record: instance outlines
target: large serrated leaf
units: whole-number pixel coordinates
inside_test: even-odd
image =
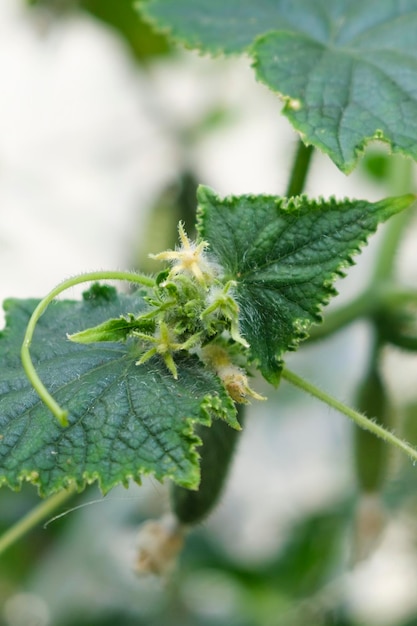
[[[65,334],[129,312],[138,313],[144,306],[140,295],[116,295],[96,288],[92,293],[95,297],[80,302],[58,301],[52,305],[38,323],[32,348],[32,355],[40,376],[59,403],[70,410],[69,427],[62,428],[33,390],[21,366],[19,355],[24,329],[37,300],[10,300],[6,302],[7,326],[0,334],[0,483],[17,490],[23,480],[37,484],[42,495],[50,494],[70,484],[76,484],[80,490],[88,483],[97,480],[104,492],[119,483],[126,484],[130,478],[139,482],[141,475],[151,473],[159,479],[167,477],[188,488],[197,488],[199,480],[198,446],[200,442],[193,432],[196,424],[209,425],[212,417],[223,417],[236,426],[235,409],[219,380],[195,358],[189,356],[177,360],[179,379],[175,381],[160,358],[155,358],[141,366],[135,365],[138,355],[135,343],[103,343],[86,346],[68,341]]]
[[[301,339],[305,338],[310,324],[320,321],[322,308],[336,292],[332,285],[334,281],[352,261],[352,257],[366,242],[368,235],[375,231],[379,223],[412,204],[416,198],[412,195],[387,199],[377,203],[362,201],[310,200],[303,196],[289,200],[272,196],[241,196],[222,199],[205,186],[198,189],[200,235],[210,243],[210,252],[226,273],[225,280],[237,280],[236,295],[239,303],[241,332],[250,344],[252,359],[257,362],[264,377],[273,384],[278,383],[284,351],[296,349]]]
[[[417,158],[417,0],[403,0],[397,3],[390,0],[305,0],[227,0],[151,0],[138,6],[156,26],[165,30],[188,46],[216,54],[248,51],[254,58],[257,77],[287,100],[284,113],[308,144],[312,144],[327,153],[344,172],[352,170],[360,153],[368,140],[375,138],[389,142],[395,151]]]

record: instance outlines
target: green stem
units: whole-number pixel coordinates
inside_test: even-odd
[[[337,308],[326,316],[323,324],[318,325],[313,327],[308,338],[308,342],[320,340],[325,338],[344,328],[351,323],[361,318],[370,317],[379,310],[404,304],[416,302],[416,292],[413,290],[386,286],[382,288],[380,284],[368,288],[361,294],[353,300],[344,306]]]
[[[345,415],[355,422],[360,427],[369,431],[389,444],[394,446],[404,452],[415,462],[417,462],[417,450],[371,419],[349,407],[343,403],[314,385],[300,377],[285,367],[282,373],[282,377],[293,385],[301,389]]]
[[[297,148],[289,182],[287,187],[286,196],[289,197],[300,195],[303,191],[311,161],[311,159],[314,149],[312,145],[307,146],[299,139]]]
[[[375,298],[371,297],[369,292],[365,292],[344,306],[337,308],[329,313],[325,318],[323,323],[312,327],[308,339],[309,343],[315,341],[324,339],[350,324],[360,318],[367,316],[375,310],[376,304]]]
[[[414,215],[414,211],[408,210],[390,219],[386,227],[385,234],[376,263],[373,279],[374,281],[385,280],[393,276],[395,265],[395,258],[397,254],[399,246],[410,221]],[[390,157],[390,165],[388,175],[386,182],[389,190],[389,194],[396,196],[415,191],[415,185],[413,179],[413,164],[411,159],[406,159],[401,156],[397,155]]]
[[[39,303],[32,314],[27,326],[21,350],[21,358],[24,369],[29,380],[43,402],[51,411],[58,420],[62,426],[68,425],[68,412],[60,407],[43,384],[38,375],[32,361],[30,354],[30,348],[35,328],[38,321],[50,303],[61,293],[71,287],[87,282],[102,280],[116,280],[127,281],[146,286],[151,287],[155,284],[153,279],[132,272],[116,271],[99,271],[79,275],[66,280],[59,284],[46,296]]]
[[[22,518],[0,537],[0,555],[12,545],[43,520],[48,518],[57,508],[76,493],[75,486],[66,490],[60,491],[41,503],[30,511],[27,515]]]
[[[395,269],[395,259],[401,242],[405,232],[414,214],[411,209],[390,218],[386,226],[385,235],[381,244],[373,275],[372,282],[375,283],[389,280],[393,276]]]
[[[385,182],[389,195],[397,196],[406,193],[414,192],[416,187],[414,180],[414,163],[412,159],[403,157],[404,156],[398,154],[389,156],[389,168]]]

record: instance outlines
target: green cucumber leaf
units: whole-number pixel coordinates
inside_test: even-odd
[[[286,102],[283,112],[307,144],[311,144],[328,154],[341,170],[349,173],[354,167],[368,140],[379,139],[390,143],[393,151],[417,158],[417,0],[367,0],[259,0],[255,2],[248,0],[151,0],[137,3],[138,7],[152,23],[189,47],[214,54],[248,52],[253,58],[257,78],[282,96]]]
[[[200,237],[209,242],[211,254],[224,270],[224,280],[236,280],[235,296],[239,304],[240,331],[250,345],[251,359],[257,363],[264,377],[273,384],[278,384],[284,351],[297,349],[300,340],[306,338],[311,323],[321,322],[321,309],[336,292],[333,286],[335,279],[344,275],[343,270],[353,263],[352,258],[366,242],[368,236],[375,231],[379,223],[411,205],[416,200],[413,194],[374,203],[346,200],[339,202],[334,199],[313,201],[304,196],[288,199],[271,196],[240,196],[221,199],[210,189],[202,186],[198,189],[199,212],[198,223]]]
[[[197,489],[199,482],[199,438],[194,431],[198,424],[210,425],[212,418],[223,418],[232,426],[239,428],[233,403],[216,376],[203,366],[196,357],[188,356],[176,359],[179,375],[175,381],[161,358],[155,357],[142,366],[134,365],[138,357],[138,345],[132,339],[124,343],[101,343],[87,346],[67,340],[66,334],[100,323],[110,316],[115,318],[130,311],[136,314],[145,306],[142,295],[119,295],[107,288],[94,287],[82,301],[55,301],[41,318],[36,329],[31,352],[33,361],[43,382],[62,406],[69,409],[69,427],[62,428],[31,387],[20,362],[20,348],[27,322],[38,300],[8,300],[5,304],[7,326],[0,334],[0,483],[18,490],[23,480],[37,485],[41,495],[47,495],[74,483],[80,491],[86,484],[97,480],[104,493],[118,483],[126,484],[130,479],[140,482],[140,475],[152,474],[159,480],[169,478],[180,485]]]

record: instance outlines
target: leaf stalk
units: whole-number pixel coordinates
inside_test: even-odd
[[[345,404],[286,368],[282,372],[282,377],[293,385],[318,399],[348,417],[360,427],[372,433],[387,443],[396,447],[406,454],[412,459],[413,463],[417,463],[417,449],[399,438],[393,433],[366,416],[353,409]]]
[[[291,174],[286,193],[286,197],[290,197],[299,195],[303,192],[309,169],[314,149],[313,145],[306,146],[301,139],[299,139]]]

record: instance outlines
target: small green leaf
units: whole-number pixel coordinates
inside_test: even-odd
[[[5,303],[7,326],[0,334],[0,483],[17,490],[25,479],[37,485],[41,494],[50,494],[70,484],[76,484],[80,490],[96,479],[104,492],[119,483],[126,484],[130,478],[139,482],[141,475],[153,473],[158,480],[167,477],[186,488],[197,488],[199,481],[199,456],[196,449],[201,441],[193,431],[198,424],[209,425],[213,416],[223,418],[235,427],[239,427],[234,406],[217,377],[201,364],[196,357],[187,356],[177,359],[179,378],[175,381],[159,357],[152,358],[145,366],[134,365],[138,358],[137,344],[132,339],[124,343],[103,343],[86,346],[68,341],[65,333],[78,330],[80,325],[95,326],[110,316],[115,318],[128,310],[138,312],[145,306],[141,295],[119,295],[110,301],[96,293],[95,298],[88,298],[81,302],[56,301],[39,321],[32,346],[32,356],[41,378],[60,404],[69,410],[69,427],[62,428],[33,390],[22,368],[19,353],[26,324],[37,300],[10,300]]]
[[[374,204],[364,201],[309,200],[304,196],[290,199],[268,196],[243,196],[220,199],[207,187],[199,187],[199,235],[209,242],[211,253],[224,270],[226,280],[235,280],[237,284],[235,296],[239,302],[241,333],[250,344],[252,359],[257,362],[264,377],[273,384],[278,384],[284,351],[297,349],[300,340],[306,337],[311,324],[321,320],[321,309],[336,292],[332,285],[336,278],[344,275],[342,270],[352,264],[352,257],[366,242],[368,235],[375,231],[379,223],[412,204],[415,199],[414,195],[390,198]]]
[[[394,2],[390,0],[286,0],[227,0],[151,0],[138,6],[153,23],[190,47],[214,54],[248,52],[253,56],[257,77],[285,99],[284,113],[308,144],[312,144],[327,153],[344,172],[352,170],[366,143],[372,139],[381,139],[391,144],[393,151],[417,158],[417,0]]]
[[[109,342],[125,341],[134,330],[138,330],[142,332],[146,332],[153,329],[155,323],[149,322],[140,322],[133,313],[114,319],[110,319],[96,326],[72,334],[68,334],[68,339],[75,342],[86,344],[97,342]]]

